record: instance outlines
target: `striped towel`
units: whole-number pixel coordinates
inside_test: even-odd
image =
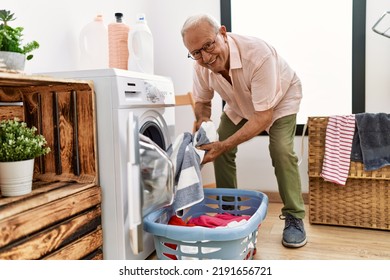
[[[345,185],[349,172],[351,155],[352,145],[355,129],[355,115],[333,116],[329,117],[328,124],[326,129],[325,144],[325,151],[321,175],[324,180],[341,185]]]
[[[173,208],[177,215],[180,216],[183,210],[191,206],[200,202],[204,199],[203,187],[201,175],[201,164],[205,152],[196,148],[198,146],[216,141],[218,137],[213,122],[203,122],[199,130],[193,136],[190,132],[185,132],[178,136],[172,146],[172,150],[167,151],[174,166],[175,178],[174,183],[176,187],[176,191],[173,204]]]

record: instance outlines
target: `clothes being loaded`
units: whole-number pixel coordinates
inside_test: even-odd
[[[212,229],[217,228],[229,228],[242,226],[247,223],[251,216],[247,215],[237,216],[227,212],[209,215],[205,214],[184,220],[182,218],[185,212],[204,199],[204,195],[203,186],[201,178],[201,163],[206,152],[196,147],[213,142],[218,140],[218,135],[212,121],[202,123],[198,131],[194,134],[186,132],[178,136],[175,141],[170,150],[167,152],[174,165],[176,191],[175,198],[173,205],[174,214],[167,223],[172,226],[197,227],[204,227]],[[212,253],[219,248],[210,247],[201,245],[201,249],[191,242],[187,243],[183,235],[183,244],[171,242],[163,242],[164,246],[172,249],[172,253],[164,253],[165,256],[172,260],[183,259],[197,259],[200,249],[203,254]],[[248,247],[250,250],[243,253],[248,260],[256,253],[255,242],[250,241]]]
[[[187,226],[199,226],[211,228],[222,227],[232,227],[240,225],[244,223],[251,217],[246,215],[241,216],[237,216],[227,213],[222,213],[211,216],[209,215],[203,215],[189,219],[188,222],[184,222],[181,218],[174,215],[169,222],[170,225]]]
[[[221,213],[210,216],[206,214],[191,218],[187,221],[183,221],[179,216],[173,215],[167,224],[175,226],[196,227],[221,228],[236,227],[245,224],[251,217],[247,215],[238,216],[227,213]],[[189,254],[193,253],[196,254],[196,248],[189,246],[182,246],[181,251]],[[164,243],[164,245],[176,251],[178,245],[170,243]],[[173,254],[169,254],[165,253],[164,255],[169,258],[173,260],[178,260],[177,256]],[[207,250],[214,250],[214,248],[201,248],[205,254]],[[253,253],[254,256],[256,253],[256,249],[252,243]],[[181,259],[193,259],[190,257],[184,257]],[[249,260],[250,254],[249,252],[247,257]]]
[[[178,136],[171,148],[167,152],[174,166],[175,177],[174,182],[177,190],[175,196],[173,207],[177,214],[177,215],[181,215],[185,209],[203,200],[203,186],[201,178],[201,163],[204,157],[205,151],[195,148],[197,147],[217,140],[218,136],[213,122],[209,121],[202,123],[198,131],[193,136],[190,132],[185,132]]]

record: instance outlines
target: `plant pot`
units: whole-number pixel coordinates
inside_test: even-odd
[[[20,71],[24,71],[25,65],[26,57],[24,54],[13,52],[4,51],[0,51],[0,69],[11,70]]]
[[[2,196],[16,196],[28,194],[32,191],[32,185],[34,166],[34,159],[29,160],[10,162],[0,162],[0,188]]]

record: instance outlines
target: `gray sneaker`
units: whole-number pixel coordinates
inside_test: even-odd
[[[285,216],[281,215],[280,214],[280,219],[285,220],[285,226],[283,232],[283,236],[282,243],[285,247],[294,248],[298,248],[304,246],[307,242],[307,240],[303,222],[302,219],[296,218],[290,214],[287,213]]]

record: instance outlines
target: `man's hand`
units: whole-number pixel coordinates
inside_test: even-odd
[[[197,147],[197,148],[205,151],[206,152],[202,162],[202,164],[209,163],[207,162],[212,162],[219,156],[223,153],[227,151],[227,149],[223,142],[217,141],[215,142],[214,142]]]
[[[202,164],[214,161],[215,159],[223,153],[256,136],[268,126],[271,121],[273,112],[271,108],[269,110],[261,112],[258,111],[254,113],[241,129],[231,136],[223,141],[211,142],[213,143],[203,145],[197,148],[206,151]]]

